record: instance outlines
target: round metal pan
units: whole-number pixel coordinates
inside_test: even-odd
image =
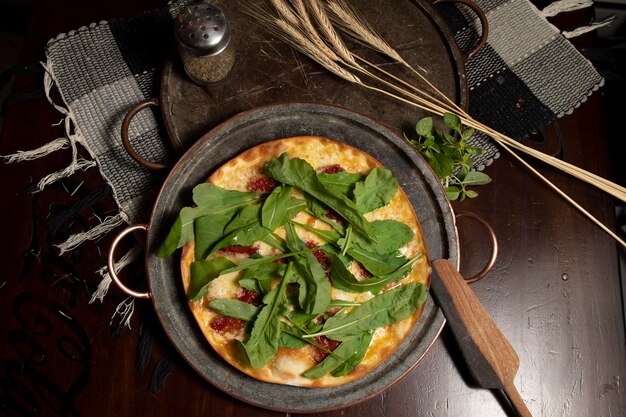
[[[182,357],[207,381],[234,397],[263,408],[291,412],[314,412],[345,407],[375,395],[392,385],[416,365],[438,336],[445,321],[442,313],[429,295],[421,318],[406,340],[386,361],[359,380],[333,388],[304,388],[260,382],[245,375],[222,360],[213,350],[202,334],[189,308],[180,276],[179,255],[163,259],[156,257],[155,251],[171,226],[180,209],[191,202],[191,191],[194,186],[205,181],[214,170],[246,149],[269,140],[304,135],[320,135],[352,145],[372,155],[394,172],[416,211],[421,225],[430,259],[447,258],[457,265],[459,257],[458,240],[453,212],[438,180],[428,165],[411,146],[392,131],[372,119],[341,107],[312,103],[282,103],[258,108],[238,115],[208,132],[188,150],[171,171],[162,188],[156,202],[148,226],[138,226],[148,231],[146,261],[149,290],[148,294],[133,294],[151,298],[163,328]],[[108,258],[111,264],[116,243],[134,226],[122,232],[112,247]]]

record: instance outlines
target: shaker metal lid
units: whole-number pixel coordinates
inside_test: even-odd
[[[204,2],[192,3],[183,8],[177,17],[176,32],[176,36],[182,46],[190,53],[197,55],[214,55],[223,51],[230,41],[231,37],[230,23],[229,22],[220,8],[211,4]]]

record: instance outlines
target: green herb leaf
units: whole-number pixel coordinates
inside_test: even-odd
[[[236,245],[246,246],[263,239],[269,235],[272,231],[266,228],[261,225],[261,205],[255,203],[255,205],[244,207],[224,229],[225,236],[218,242],[214,245],[209,254],[210,255],[227,246]]]
[[[450,201],[454,201],[458,199],[460,195],[461,191],[458,187],[454,186],[450,186],[445,188],[445,190],[447,197]]]
[[[279,346],[279,340],[281,332],[281,320],[286,311],[286,306],[285,287],[291,281],[291,262],[287,268],[283,277],[280,283],[276,289],[271,291],[264,297],[263,301],[266,305],[260,311],[254,323],[249,339],[242,344],[250,363],[253,368],[259,368],[265,366],[275,355]]]
[[[233,262],[223,257],[219,257],[209,260],[200,260],[196,261],[191,264],[191,276],[187,294],[190,301],[197,301],[206,295],[208,284],[214,279],[223,274],[226,269],[236,266]]]
[[[375,243],[359,234],[354,234],[352,238],[354,244],[367,251],[382,254],[390,253],[404,246],[413,239],[414,233],[409,226],[402,222],[390,219],[384,220],[374,220],[371,224],[377,239]]]
[[[332,355],[327,356],[324,360],[304,373],[303,376],[313,379],[318,379],[333,371],[343,364],[357,353],[361,344],[362,336],[358,336],[343,341],[332,353]]]
[[[270,291],[272,280],[283,275],[286,268],[285,263],[269,262],[264,262],[252,265],[245,269],[239,281],[239,285],[243,288],[263,294],[265,294]]]
[[[324,239],[328,242],[335,244],[343,236],[335,230],[326,230],[314,228],[306,224],[302,223],[294,222],[290,222],[293,224],[304,229],[312,232],[316,234]]]
[[[335,340],[343,341],[359,335],[364,332],[396,323],[410,316],[425,302],[427,294],[427,288],[423,285],[415,282],[399,286],[378,296],[370,299],[346,314],[339,313],[329,318],[324,325],[321,332],[302,336],[308,338],[324,335]]]
[[[292,252],[274,256],[268,256],[260,258],[253,258],[245,259],[238,264],[222,271],[220,275],[224,275],[229,273],[238,271],[243,270],[249,268],[253,268],[265,263],[270,263],[276,261],[276,260],[290,257],[306,253],[311,251],[311,249],[308,249],[297,252]]]
[[[417,140],[408,139],[426,160],[444,185],[449,200],[463,200],[467,198],[474,198],[478,195],[475,191],[467,189],[469,186],[482,185],[486,184],[492,180],[484,173],[471,171],[474,161],[473,156],[483,153],[483,148],[469,146],[467,142],[475,133],[474,129],[470,128],[463,129],[461,118],[451,113],[446,113],[443,117],[444,124],[453,131],[454,135],[432,128],[432,118],[426,118],[419,121],[416,125]],[[456,139],[459,135],[460,139]]]
[[[451,129],[455,131],[460,133],[462,128],[461,120],[460,119],[457,115],[450,113],[446,113],[443,115],[444,123],[445,125]]]
[[[259,311],[259,307],[253,305],[236,299],[223,298],[214,300],[208,303],[207,306],[216,312],[224,316],[240,319],[246,321],[252,321]]]
[[[374,275],[379,276],[386,275],[394,271],[401,266],[407,261],[407,258],[398,251],[394,251],[390,253],[380,254],[373,251],[363,249],[359,246],[355,245],[347,250],[347,254],[362,264],[364,268]]]
[[[486,174],[482,172],[476,171],[469,171],[463,179],[462,183],[465,185],[483,185],[487,184],[491,182],[491,178]]]
[[[443,178],[448,177],[452,175],[455,167],[455,164],[452,158],[444,153],[437,153],[432,155],[432,157],[427,159],[428,162],[435,172],[435,173],[439,178]]]
[[[418,121],[416,125],[416,132],[419,136],[423,137],[427,137],[431,135],[433,127],[433,121],[432,117],[425,117]]]
[[[373,294],[377,294],[390,282],[399,280],[405,277],[411,270],[415,262],[422,257],[421,253],[416,256],[394,271],[387,275],[360,280],[357,280],[354,276],[347,268],[343,262],[335,255],[329,255],[331,266],[331,278],[335,287],[336,288],[347,292],[358,293],[369,291]]]
[[[340,195],[336,195],[326,189],[319,180],[313,168],[304,160],[297,158],[290,159],[288,153],[284,153],[278,158],[272,159],[266,166],[266,170],[267,174],[281,183],[290,185],[300,189],[318,200],[332,209],[345,219],[355,227],[360,230],[369,238],[375,240],[369,223],[359,211],[355,204],[344,196]]]
[[[332,280],[334,287],[340,290],[353,293],[360,293],[368,291],[374,294],[376,294],[385,287],[388,281],[377,277],[367,279],[360,281],[351,273],[340,259],[335,255],[330,254],[329,257],[331,267],[330,271]]]
[[[301,338],[295,331],[295,330],[285,323],[281,323],[281,332],[279,338],[279,347],[284,348],[301,348],[309,344],[309,343]]]
[[[242,192],[223,189],[208,183],[204,183],[196,186],[193,190],[193,201],[198,205],[195,207],[184,207],[180,212],[174,224],[165,239],[159,247],[157,251],[157,256],[164,258],[169,256],[177,249],[194,239],[194,220],[200,217],[207,215],[233,213],[239,208],[252,203],[256,201],[260,198],[260,194],[251,192]]]
[[[299,285],[299,303],[304,312],[310,314],[318,314],[326,311],[331,298],[331,286],[322,267],[316,257],[311,252],[307,252],[302,255],[295,257],[293,261],[294,267],[294,272],[298,277],[297,281]],[[306,244],[300,240],[292,223],[287,223],[286,230],[288,242],[294,249],[299,250],[306,248]]]
[[[344,171],[332,174],[321,173],[317,174],[318,178],[325,188],[334,193],[344,195],[351,200],[354,188],[357,183],[364,180],[366,176],[361,174],[351,173]]]
[[[390,170],[383,168],[374,168],[367,176],[365,180],[356,184],[354,190],[355,204],[362,213],[366,213],[385,206],[389,203],[391,199],[398,191],[398,183],[396,178]]]
[[[282,186],[275,188],[265,201],[262,208],[261,217],[261,225],[266,228],[273,231],[274,230],[288,221],[291,217],[287,217],[290,208],[291,196],[294,188],[287,186]]]
[[[347,374],[353,371],[362,361],[370,345],[373,338],[373,331],[369,331],[364,333],[360,340],[359,346],[354,354],[338,367],[331,372],[334,377],[339,377]]]
[[[226,212],[228,213],[213,214],[200,217],[196,219],[194,224],[195,238],[195,244],[194,249],[195,255],[195,259],[200,260],[207,258],[213,245],[223,237],[225,227],[232,219],[234,212]]]

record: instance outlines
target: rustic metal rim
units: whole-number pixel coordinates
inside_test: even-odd
[[[150,291],[158,317],[167,335],[181,355],[207,381],[228,394],[245,402],[271,410],[300,413],[333,410],[356,404],[378,394],[398,381],[417,364],[436,340],[445,322],[443,314],[429,295],[421,318],[407,339],[386,361],[361,379],[338,387],[315,389],[277,385],[254,380],[229,365],[217,355],[206,341],[188,307],[180,278],[178,256],[160,259],[155,256],[155,250],[183,204],[188,202],[193,186],[205,180],[211,171],[249,147],[268,140],[301,135],[322,135],[354,145],[375,156],[385,165],[394,171],[418,213],[431,259],[446,258],[458,264],[458,238],[452,209],[438,180],[428,165],[404,140],[387,128],[367,117],[339,107],[313,103],[285,103],[262,107],[236,116],[207,133],[183,156],[170,173],[159,195],[150,220],[146,261]]]

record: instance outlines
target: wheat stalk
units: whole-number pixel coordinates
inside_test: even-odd
[[[359,65],[356,61],[353,55],[347,47],[335,29],[332,23],[324,9],[324,7],[320,0],[309,0],[308,5],[319,26],[320,31],[326,40],[342,59],[347,63],[355,67],[359,67]]]
[[[422,90],[357,56],[350,52],[331,25],[325,12],[317,0],[310,0],[308,8],[313,15],[323,36],[318,31],[306,13],[307,8],[301,0],[291,0],[296,12],[283,0],[270,0],[282,18],[273,18],[270,14],[257,12],[256,16],[266,23],[269,29],[284,41],[343,79],[434,114],[441,116],[448,112],[458,114],[463,124],[489,135],[504,149],[546,184],[623,246],[626,247],[626,243],[618,236],[518,155],[513,149],[522,151],[591,184],[626,202],[626,189],[594,174],[525,146],[514,140],[475,120],[408,63],[386,42],[370,28],[352,11],[344,0],[329,0],[326,5],[332,16],[331,19],[352,36],[372,48],[411,69],[427,85],[432,89],[437,97]],[[365,83],[347,69],[361,73],[398,93],[394,93],[379,87]],[[354,57],[406,87],[399,86],[376,75],[357,63]]]

